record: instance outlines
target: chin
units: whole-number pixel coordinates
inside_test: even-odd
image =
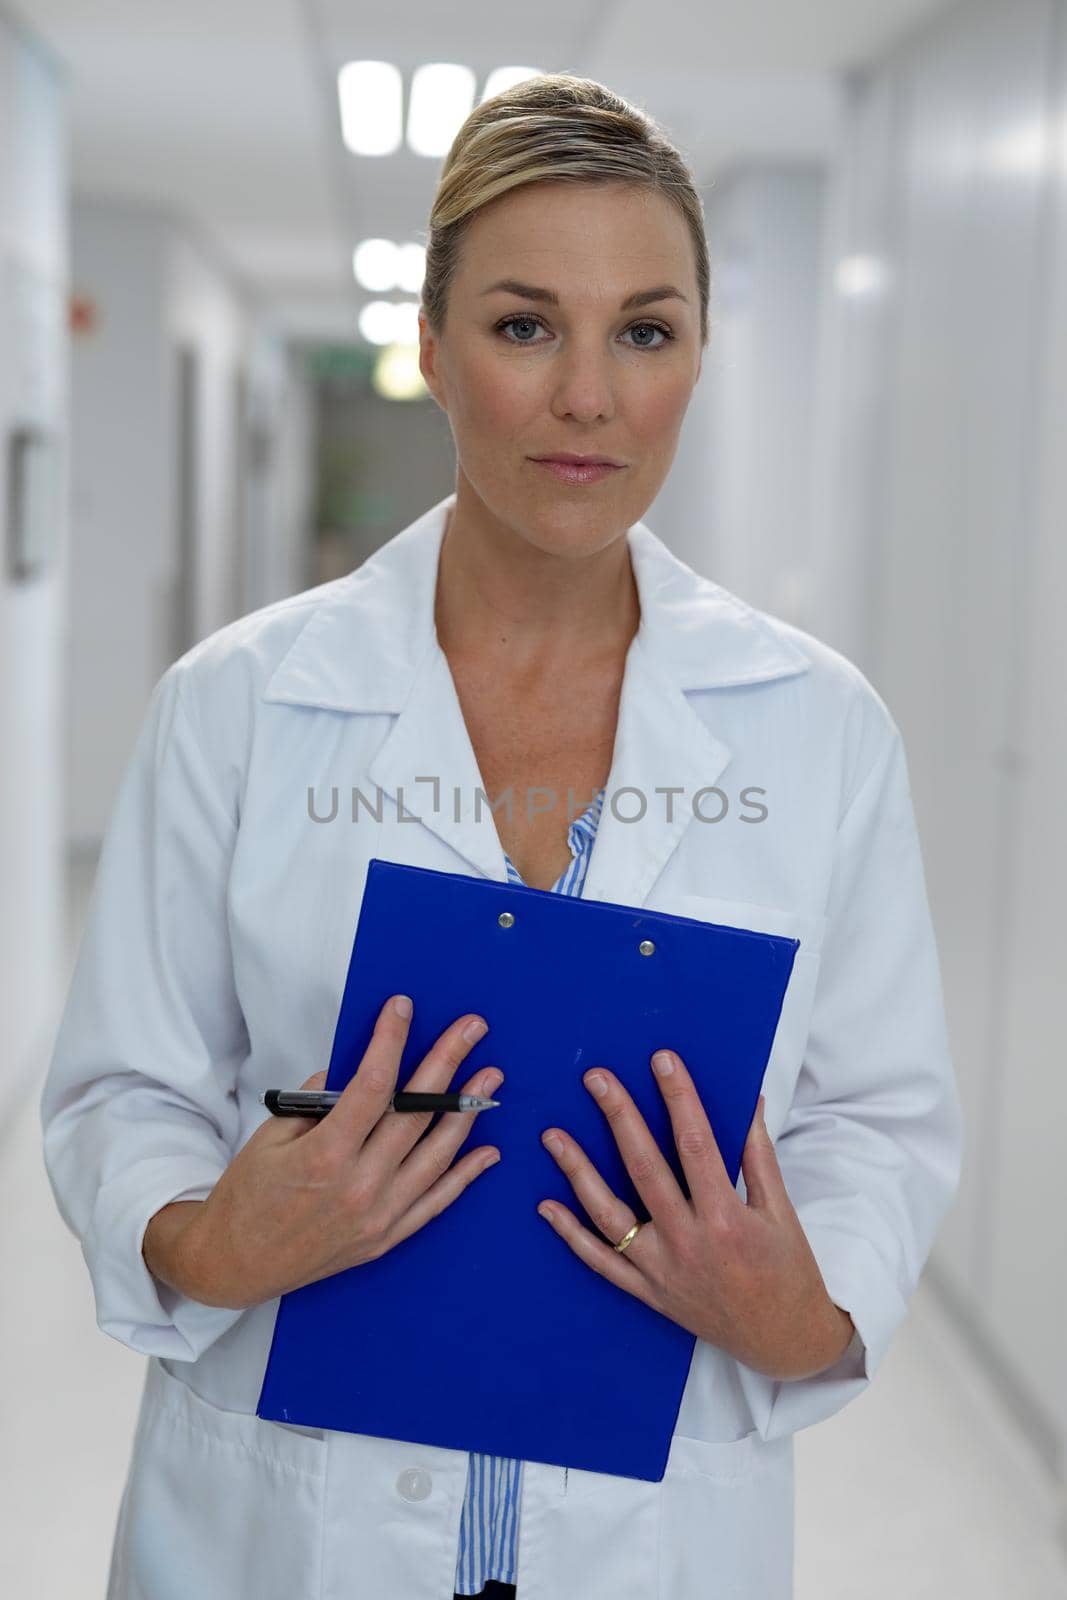
[[[532,517],[527,512],[513,524],[521,537],[547,554],[581,556],[592,555],[615,542],[620,536],[624,536],[626,524],[620,524],[617,518],[607,518],[602,514],[594,518],[577,506],[563,515],[548,509]]]
[[[480,490],[468,476],[468,486],[474,500],[502,528],[510,530],[514,537],[550,556],[589,556],[613,544],[635,520],[629,509],[596,492],[605,485],[566,490],[562,485],[556,493],[551,485],[539,484],[531,475],[538,471],[534,463],[524,460],[515,478],[504,481],[485,479]]]

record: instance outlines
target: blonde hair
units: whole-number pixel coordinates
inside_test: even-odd
[[[430,330],[440,337],[444,327],[450,286],[458,266],[463,239],[472,217],[483,207],[517,187],[543,182],[612,183],[640,186],[666,194],[679,209],[688,226],[694,247],[700,303],[701,345],[707,345],[710,268],[702,202],[687,163],[651,117],[595,80],[564,73],[533,76],[478,105],[463,122],[445,159],[429,219],[421,306]]]

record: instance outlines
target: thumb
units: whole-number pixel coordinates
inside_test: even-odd
[[[758,1209],[769,1209],[784,1189],[784,1185],[774,1148],[764,1120],[764,1097],[761,1093],[742,1154],[742,1172],[745,1180],[747,1203]]]

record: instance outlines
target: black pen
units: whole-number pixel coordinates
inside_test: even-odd
[[[329,1113],[340,1097],[340,1091],[292,1091],[269,1089],[260,1094],[260,1100],[273,1115],[280,1116],[300,1116],[320,1119]],[[397,1092],[391,1097],[390,1107],[397,1112],[438,1111],[444,1112],[479,1110],[500,1106],[501,1102],[470,1094],[447,1093]]]

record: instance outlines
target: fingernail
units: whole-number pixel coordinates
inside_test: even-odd
[[[605,1094],[607,1089],[607,1084],[605,1078],[599,1074],[593,1074],[585,1080],[587,1087],[593,1095],[599,1098]]]
[[[406,995],[399,995],[394,998],[394,1009],[397,1014],[405,1019],[411,1016],[413,1007],[411,998]]]
[[[652,1058],[653,1069],[657,1076],[664,1077],[670,1075],[674,1069],[674,1063],[670,1053],[663,1051],[659,1051]]]
[[[544,1135],[542,1141],[544,1146],[548,1149],[555,1155],[561,1154],[562,1148],[562,1143],[560,1139],[556,1134],[549,1132]]]
[[[483,1036],[487,1030],[487,1024],[484,1019],[479,1017],[468,1022],[463,1031],[463,1038],[469,1042],[474,1042]]]
[[[503,1082],[503,1074],[498,1070],[493,1070],[487,1074],[483,1082],[484,1089],[486,1093],[491,1093]]]

